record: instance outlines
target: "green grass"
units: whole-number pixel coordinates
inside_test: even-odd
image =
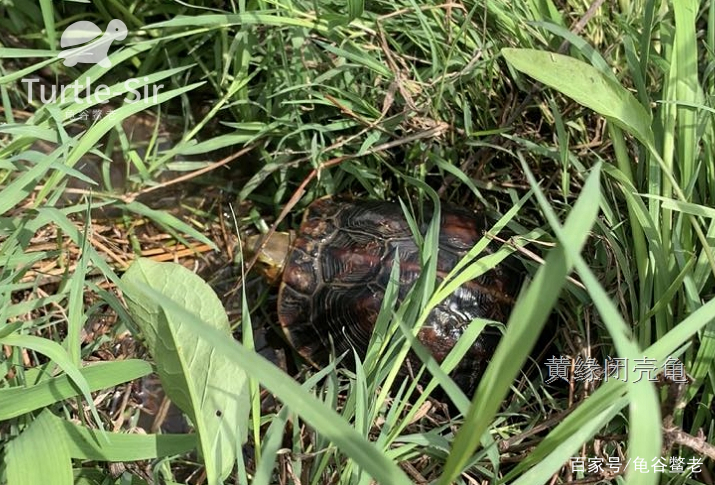
[[[685,443],[685,433],[714,443],[715,347],[715,133],[713,126],[715,6],[697,1],[618,1],[587,15],[587,4],[573,0],[469,3],[359,2],[201,2],[192,6],[167,0],[126,3],[17,0],[0,6],[0,344],[0,483],[219,483],[229,468],[225,483],[564,483],[596,477],[616,483],[711,483],[714,470],[710,447]],[[296,228],[305,207],[320,196],[342,194],[402,201],[409,214],[431,200],[485,210],[496,224],[489,233],[507,241],[496,254],[483,253],[486,238],[471,252],[453,281],[435,284],[436,224],[423,237],[424,274],[400,306],[390,287],[368,353],[354,372],[336,364],[320,370],[301,368],[295,379],[258,355],[253,326],[273,319],[274,301],[256,276],[237,271],[238,233]],[[210,347],[229,376],[246,376],[250,412],[230,444],[237,465],[227,468],[202,435],[149,432],[137,393],[152,370],[158,370],[170,395],[196,421],[211,419],[195,390],[174,326],[162,339],[173,344],[160,351],[125,306],[133,290],[157,302],[159,322],[181,321],[199,348]],[[441,366],[413,338],[431,309],[462,282],[516,254],[527,278],[497,351],[474,396],[465,395],[447,375],[487,322],[475,321]],[[618,381],[548,385],[543,361],[528,373],[530,352],[544,331],[555,340],[548,356],[652,358],[657,367],[673,356],[684,362],[689,384]],[[140,255],[180,262],[200,272],[217,290],[240,343],[205,325],[211,318],[164,293],[156,280],[130,287],[120,278],[130,261]],[[103,28],[115,17],[128,25],[129,36],[109,49],[112,66],[65,66],[56,57],[62,32],[75,21],[88,20]],[[570,458],[613,458],[621,453],[627,458],[669,456],[703,460],[704,473],[641,473],[632,468],[608,476],[572,471]],[[30,76],[54,86],[83,82],[107,86],[96,97],[43,103],[26,93]],[[397,370],[411,348],[426,362],[422,381],[404,380]],[[148,103],[126,103],[129,77],[141,88],[164,85]],[[125,470],[113,475],[109,462],[124,462]],[[451,408],[432,398],[449,396]]]

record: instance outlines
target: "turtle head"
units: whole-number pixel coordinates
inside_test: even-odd
[[[126,38],[128,31],[126,24],[122,21],[117,19],[113,19],[107,26],[106,33],[110,35],[115,39],[119,40],[123,40]]]
[[[287,257],[295,239],[295,234],[292,230],[291,232],[274,232],[268,239],[264,241],[265,235],[261,234],[248,236],[245,242],[244,253],[247,258],[254,258],[257,254],[257,264],[259,269],[272,284],[278,283],[282,275]]]

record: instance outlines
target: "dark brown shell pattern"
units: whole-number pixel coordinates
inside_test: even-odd
[[[387,286],[396,250],[400,258],[400,300],[404,297],[420,274],[419,250],[399,204],[367,200],[347,201],[325,197],[309,206],[287,261],[279,295],[278,313],[280,322],[293,347],[305,358],[318,365],[326,364],[331,347],[338,356],[354,347],[360,357],[364,356]],[[477,317],[506,322],[517,287],[517,279],[512,272],[500,266],[463,285],[432,311],[418,336],[438,362],[442,361],[453,347],[468,324]],[[482,236],[486,222],[473,213],[452,208],[442,208],[437,272],[440,282]],[[472,392],[498,342],[498,330],[486,328],[451,375],[461,389]],[[408,361],[414,370],[419,369],[419,363],[413,355]],[[427,228],[425,223],[421,229],[423,235]]]

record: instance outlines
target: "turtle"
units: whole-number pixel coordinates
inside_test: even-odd
[[[63,32],[60,43],[62,48],[74,46],[80,46],[61,51],[58,57],[64,59],[64,65],[73,66],[78,63],[96,63],[105,68],[111,67],[111,62],[106,55],[113,40],[124,40],[127,35],[127,27],[123,21],[114,18],[107,26],[106,32],[102,35],[102,30],[90,21],[79,21],[72,24]]]
[[[247,248],[258,251],[257,259],[264,265],[264,273],[278,283],[278,321],[291,346],[310,364],[321,368],[328,362],[332,351],[339,356],[353,349],[363,358],[379,313],[396,255],[399,255],[399,280],[398,301],[402,301],[421,273],[420,251],[400,204],[377,200],[328,197],[315,200],[307,209],[297,233],[275,233],[261,245],[262,236],[252,236],[247,242]],[[470,323],[477,317],[505,323],[520,285],[520,279],[512,261],[509,266],[503,263],[462,285],[432,310],[417,337],[438,362],[442,362]],[[437,277],[440,282],[482,237],[487,226],[487,218],[464,209],[448,206],[441,209]],[[450,375],[466,393],[474,390],[498,342],[500,331],[487,326]],[[421,362],[412,353],[406,360],[406,367],[418,370]],[[432,219],[432,208],[425,207],[425,221]],[[423,235],[429,226],[426,221],[418,228]],[[489,245],[486,251],[493,252],[495,248]]]

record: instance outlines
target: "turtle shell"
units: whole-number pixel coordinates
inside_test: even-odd
[[[70,25],[62,34],[60,44],[63,48],[82,44],[91,40],[99,36],[103,33],[99,27],[93,23],[88,21],[79,21]]]
[[[380,309],[396,253],[400,259],[399,301],[405,296],[420,274],[420,252],[400,205],[388,202],[364,200],[349,201],[328,198],[315,201],[307,210],[297,237],[287,258],[279,294],[278,313],[280,324],[295,349],[310,362],[320,366],[328,360],[330,349],[334,348],[337,355],[354,348],[360,356],[364,356]],[[504,322],[508,315],[518,282],[514,275],[501,266],[460,287],[432,311],[417,337],[440,363],[454,346],[466,327],[477,317]],[[442,208],[437,273],[440,282],[482,237],[487,221],[470,212],[452,208]],[[451,376],[463,389],[471,391],[481,375],[498,341],[498,332],[484,330]],[[420,229],[424,235],[429,224],[425,223]],[[426,219],[432,218],[427,210]]]

